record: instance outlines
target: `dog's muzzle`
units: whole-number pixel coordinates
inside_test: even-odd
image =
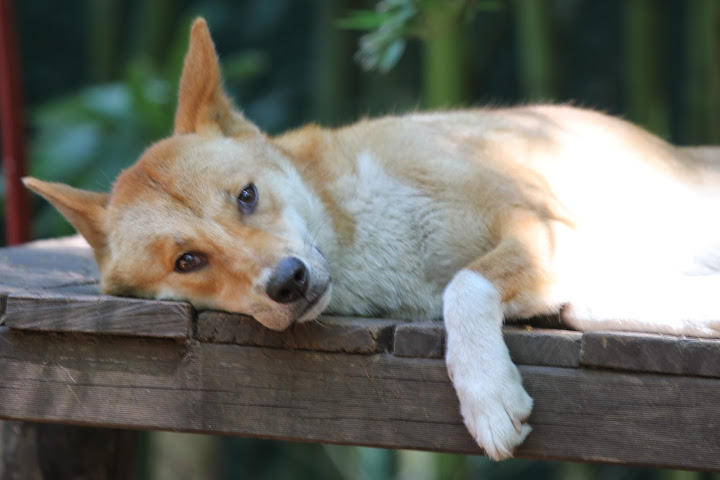
[[[286,326],[293,322],[302,322],[315,318],[326,308],[330,301],[331,284],[327,262],[316,247],[306,259],[294,256],[288,256],[281,259],[274,268],[264,288],[266,294],[275,304],[273,319],[285,318]]]
[[[268,296],[277,303],[284,304],[293,302],[305,297],[310,283],[310,276],[308,268],[303,261],[295,257],[284,257],[278,264],[272,274],[266,286],[265,290]]]

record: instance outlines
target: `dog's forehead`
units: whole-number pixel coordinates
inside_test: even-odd
[[[223,177],[228,178],[232,170],[242,171],[241,152],[229,142],[223,142],[219,145],[197,139],[184,138],[180,136],[160,141],[149,147],[135,164],[120,174],[115,182],[108,207],[109,214],[108,218],[110,237],[121,235],[126,240],[134,236],[141,245],[145,237],[171,234],[170,225],[183,217],[200,216],[204,210],[212,207],[209,203],[210,196],[223,186],[218,186],[211,189],[208,185]]]
[[[169,137],[150,146],[133,166],[118,177],[115,188],[122,189],[125,183],[138,183],[137,175],[142,175],[162,179],[166,182],[179,181],[189,176],[201,173],[207,175],[217,172],[224,174],[229,171],[238,171],[248,167],[255,159],[262,156],[261,142],[251,139],[240,141],[228,137],[212,138],[205,138],[193,134]]]
[[[200,201],[199,196],[225,188],[240,188],[232,183],[252,175],[258,163],[268,159],[263,150],[262,142],[252,139],[241,141],[229,138],[219,138],[207,139],[194,135],[181,135],[162,140],[149,147],[135,164],[120,174],[115,182],[110,201],[111,207],[126,209],[140,203],[150,203],[177,200],[184,202],[194,199]]]
[[[255,182],[259,171],[278,170],[274,160],[276,153],[260,135],[240,140],[229,138],[205,138],[192,134],[171,137],[157,142],[147,149],[136,163],[118,176],[112,191],[109,206],[108,226],[110,244],[119,247],[130,245],[141,251],[145,245],[156,243],[158,238],[172,239],[179,244],[183,238],[194,238],[193,229],[219,228],[211,219],[217,212],[227,211],[228,204],[233,205],[238,192],[249,182]]]

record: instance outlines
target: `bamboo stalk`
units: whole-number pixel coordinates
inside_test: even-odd
[[[663,137],[668,138],[670,120],[667,99],[668,94],[663,66],[667,64],[667,57],[663,54],[666,49],[662,43],[661,14],[657,3],[651,0],[631,0],[625,4],[624,19],[624,29],[626,53],[625,57],[626,87],[626,100],[629,119]]]
[[[325,124],[336,124],[349,119],[348,99],[351,98],[350,90],[352,83],[351,72],[353,68],[357,68],[352,63],[352,53],[353,47],[350,41],[350,33],[346,30],[339,29],[335,22],[349,8],[347,0],[315,0],[314,5],[317,20],[313,47],[316,51],[314,69],[313,118]]]
[[[550,16],[547,10],[549,3],[536,0],[515,0],[514,18],[516,35],[519,51],[518,64],[523,95],[529,101],[551,101],[556,97],[555,58],[552,44]]]
[[[424,40],[422,48],[423,82],[423,106],[429,109],[458,107],[467,101],[467,78],[468,74],[466,45],[467,41],[465,30],[459,22],[456,28],[446,29],[438,35]]]
[[[161,64],[166,58],[167,50],[171,36],[171,31],[174,25],[175,11],[178,7],[177,3],[171,0],[153,0],[142,3],[140,9],[140,15],[136,23],[139,27],[138,32],[138,52],[149,57],[157,64]]]
[[[89,40],[88,40],[91,74],[92,81],[105,82],[113,79],[118,70],[117,43],[120,6],[118,0],[87,0],[88,12],[88,26]]]
[[[691,144],[720,143],[720,3],[715,0],[697,0],[684,3],[687,9],[686,22],[685,54],[686,62],[685,69],[686,73],[685,108],[683,123],[683,141]]]

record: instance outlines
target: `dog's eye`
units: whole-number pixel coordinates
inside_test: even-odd
[[[188,273],[197,269],[207,264],[207,258],[203,255],[198,253],[186,252],[178,257],[175,263],[175,271],[179,273]]]
[[[258,198],[258,194],[256,186],[252,183],[250,183],[242,189],[237,198],[238,207],[241,213],[248,214],[253,212],[257,204]]]

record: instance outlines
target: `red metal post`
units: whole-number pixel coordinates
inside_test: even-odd
[[[2,148],[2,169],[4,174],[6,190],[6,209],[5,207],[8,246],[27,242],[30,238],[30,218],[28,194],[20,179],[25,175],[25,147],[24,136],[23,95],[20,78],[19,52],[14,23],[11,0],[0,0],[0,125]]]

